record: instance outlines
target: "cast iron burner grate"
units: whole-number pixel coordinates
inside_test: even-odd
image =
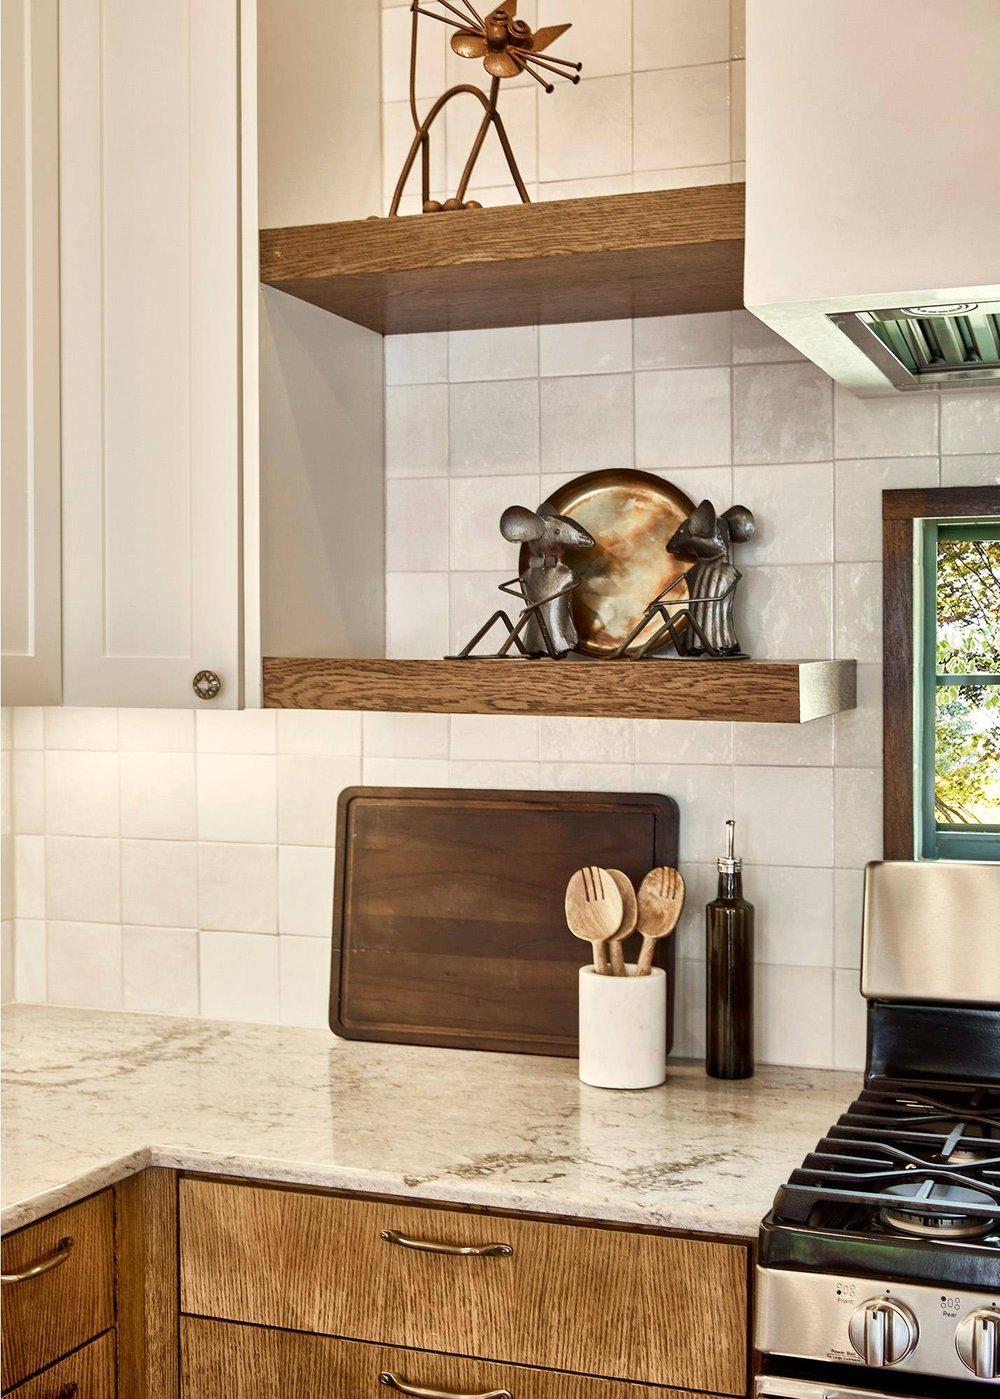
[[[840,1220],[841,1227],[878,1229],[914,1235],[931,1240],[984,1238],[1000,1226],[1000,1089],[985,1085],[955,1085],[884,1080],[871,1083],[778,1192],[773,1213],[778,1220],[827,1226]]]

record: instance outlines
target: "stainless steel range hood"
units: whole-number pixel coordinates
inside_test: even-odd
[[[996,390],[1000,403],[1000,0],[784,0],[755,0],[747,6],[747,202],[745,305],[757,316],[841,384],[861,395],[944,389]]]
[[[1000,301],[924,307],[903,307],[886,310],[835,313],[829,318],[900,390],[932,385],[959,385],[1000,379]]]

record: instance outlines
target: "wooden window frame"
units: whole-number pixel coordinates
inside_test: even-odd
[[[927,520],[957,521],[1000,516],[1000,486],[970,487],[883,491],[883,691],[884,859],[907,860],[915,859],[916,800],[914,773],[914,697],[915,675],[914,598],[916,533]]]

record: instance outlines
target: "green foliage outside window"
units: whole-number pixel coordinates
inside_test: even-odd
[[[934,625],[933,692],[934,823],[939,830],[980,831],[1000,828],[1000,529],[941,526],[937,531]]]

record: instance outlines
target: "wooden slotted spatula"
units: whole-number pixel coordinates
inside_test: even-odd
[[[593,866],[576,871],[570,879],[565,896],[565,911],[568,927],[575,936],[592,943],[595,972],[608,976],[610,969],[606,942],[620,928],[623,912],[622,899],[616,883],[607,872],[599,867]]]
[[[684,880],[677,870],[669,867],[658,867],[648,873],[641,885],[638,896],[638,926],[644,940],[638,962],[636,976],[648,976],[651,971],[656,942],[674,931],[683,909],[685,894]]]
[[[636,930],[638,915],[638,904],[635,890],[631,880],[621,871],[609,868],[606,872],[617,886],[622,898],[623,910],[622,923],[607,943],[611,974],[617,976],[626,976],[625,957],[622,942]]]

